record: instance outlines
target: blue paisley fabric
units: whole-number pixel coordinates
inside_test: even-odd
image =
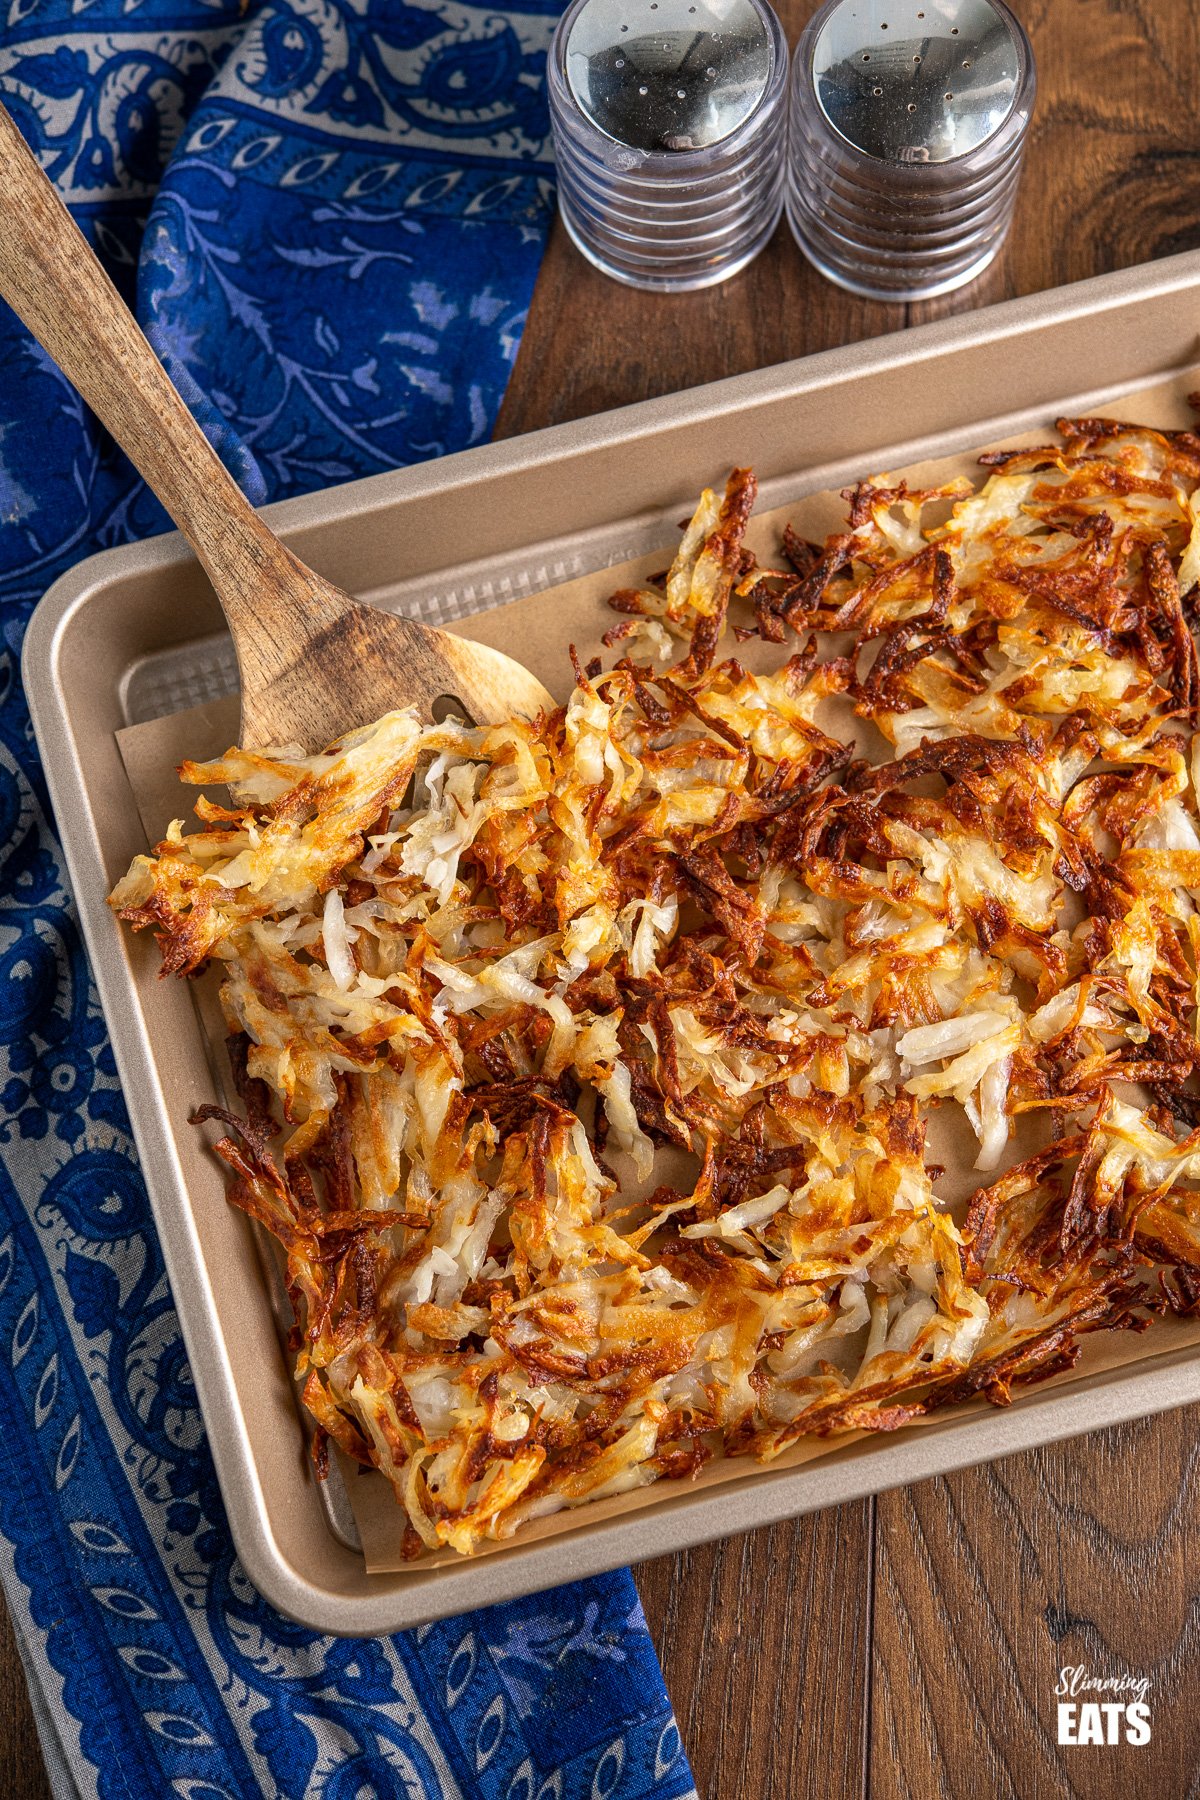
[[[301,1799],[637,1800],[691,1795],[692,1780],[629,1575],[607,1577],[388,1640],[332,1641],[277,1616],[251,1588],[234,1555],[50,814],[17,669],[29,609],[60,572],[92,551],[165,528],[164,514],[42,353],[0,307],[0,1185],[0,1580],[15,1621],[55,1792],[127,1800]],[[554,0],[503,10],[450,0],[11,0],[0,42],[0,91],[245,490],[258,502],[464,447],[488,436],[516,348],[554,201],[541,76]]]

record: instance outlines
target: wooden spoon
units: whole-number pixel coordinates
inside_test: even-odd
[[[295,557],[255,512],[219,460],[7,112],[0,106],[0,294],[55,361],[142,474],[185,536],[210,579],[234,639],[241,680],[241,741],[249,747],[298,744],[312,751],[397,706],[416,704],[425,717],[443,695],[458,698],[478,724],[520,715],[531,717],[554,702],[528,670],[500,652],[357,602]]]

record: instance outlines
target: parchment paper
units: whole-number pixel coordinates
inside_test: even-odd
[[[558,699],[566,698],[572,680],[567,647],[574,643],[583,661],[599,653],[608,667],[621,650],[605,652],[599,639],[616,618],[604,602],[617,588],[635,586],[666,565],[675,546],[665,542],[664,549],[463,620],[459,634],[516,654]],[[150,846],[160,840],[171,818],[190,819],[197,792],[179,783],[175,768],[185,757],[201,761],[219,755],[237,740],[238,704],[230,698],[119,731],[118,742]],[[444,1549],[407,1564],[400,1555],[404,1518],[387,1480],[373,1471],[365,1472],[337,1453],[369,1572],[438,1568],[462,1561],[456,1552]],[[479,1557],[514,1542],[533,1543],[585,1525],[660,1504],[675,1495],[753,1479],[759,1466],[742,1458],[709,1462],[692,1481],[661,1481],[634,1493],[594,1502],[526,1524],[515,1539],[479,1549]],[[1144,1333],[1116,1332],[1085,1335],[1076,1369],[1039,1386],[1070,1387],[1097,1375],[1200,1344],[1200,1320],[1156,1319]],[[1000,1173],[975,1174],[976,1139],[958,1109],[944,1109],[930,1118],[929,1157],[946,1168],[936,1185],[939,1196],[956,1210],[977,1187]],[[845,501],[825,491],[755,517],[746,538],[765,564],[779,567],[781,528],[789,521],[802,536],[818,542],[845,522]],[[1199,367],[1110,404],[1105,416],[1169,428],[1187,427],[1195,421],[1186,396],[1200,387]],[[912,487],[937,485],[958,474],[981,478],[975,456],[958,455],[889,471],[865,464],[862,474],[904,476]],[[886,1456],[886,1434],[846,1433],[800,1442],[767,1466],[773,1470],[794,1469],[872,1434]],[[221,1021],[211,981],[197,983],[197,1001],[210,1045],[210,1061],[219,1085],[227,1080]],[[791,648],[752,641],[735,649],[745,666],[765,671],[790,654]],[[861,728],[845,702],[832,702],[820,724],[833,735],[861,738]],[[648,1190],[670,1176],[659,1157],[652,1181],[642,1189],[625,1158],[613,1158],[625,1194]],[[1051,417],[1043,437],[1025,435],[979,446],[983,450],[1054,440]],[[1029,1153],[1032,1123],[1013,1133],[1008,1164]],[[988,1411],[988,1402],[974,1401],[954,1409],[954,1418]],[[948,1409],[905,1429],[946,1423]],[[715,463],[711,479],[717,485],[726,472]]]

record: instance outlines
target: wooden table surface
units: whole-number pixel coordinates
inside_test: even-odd
[[[1138,1800],[1200,1797],[1200,1408],[1189,1408],[641,1566],[636,1576],[703,1800]],[[994,267],[972,288],[933,303],[893,308],[854,298],[823,282],[806,265],[783,228],[750,270],[709,292],[669,298],[632,293],[596,274],[555,228],[496,433],[514,434],[1200,245],[1200,0],[1014,0],[1039,59],[1039,98],[1014,230]],[[1153,1735],[1147,1747],[1059,1748],[1053,1690],[1061,1665],[1149,1677]],[[0,1608],[0,1798],[47,1800],[19,1663]],[[793,44],[813,0],[784,0],[779,8]]]

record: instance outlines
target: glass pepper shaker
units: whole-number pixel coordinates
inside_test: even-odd
[[[766,0],[573,0],[558,24],[549,53],[548,88],[561,213],[568,232],[582,253],[607,274],[636,287],[664,290],[697,288],[726,279],[751,260],[773,232],[782,211],[786,153],[787,47],[778,19]]]
[[[947,292],[976,278],[997,254],[1011,221],[1037,82],[1032,47],[1019,21],[1002,0],[830,0],[812,18],[797,48],[792,73],[787,209],[792,232],[804,253],[827,277],[858,294],[904,302]]]

